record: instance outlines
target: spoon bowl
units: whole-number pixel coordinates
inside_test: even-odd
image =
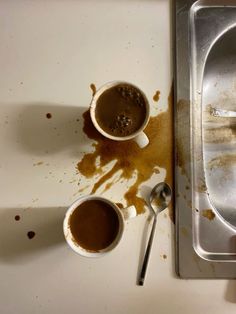
[[[156,215],[162,211],[166,208],[167,208],[171,200],[172,192],[170,187],[167,183],[163,182],[159,183],[152,189],[152,190],[150,194],[149,201],[149,206],[151,209],[154,215]]]

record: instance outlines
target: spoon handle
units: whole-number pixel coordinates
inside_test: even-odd
[[[149,259],[151,249],[153,241],[156,225],[157,217],[155,214],[151,231],[149,238],[148,244],[146,249],[144,258],[141,271],[138,282],[138,285],[143,286],[146,272],[147,267]]]

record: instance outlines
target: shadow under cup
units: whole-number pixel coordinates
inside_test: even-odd
[[[83,196],[77,200],[71,205],[67,211],[65,216],[63,225],[64,235],[67,242],[70,247],[77,253],[85,257],[98,257],[103,256],[114,249],[120,241],[122,237],[124,229],[124,219],[122,214],[118,207],[112,202],[107,199],[101,197],[95,196]],[[96,250],[90,249],[85,248],[78,243],[79,242],[73,234],[72,226],[71,222],[73,215],[80,212],[80,206],[90,202],[88,201],[96,201],[100,203],[100,204],[104,203],[104,208],[109,208],[109,210],[114,211],[115,215],[112,215],[117,217],[117,229],[115,236],[110,244],[104,248]],[[96,241],[96,236],[100,235],[93,232],[94,237],[94,241]],[[92,229],[88,227],[86,232],[90,232],[88,231]],[[77,239],[81,236],[78,234]],[[88,215],[86,219],[89,219]],[[84,229],[83,233],[86,231]],[[91,234],[90,237],[91,240]],[[85,236],[86,238],[86,233]]]

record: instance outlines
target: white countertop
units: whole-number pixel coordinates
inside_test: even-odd
[[[141,215],[126,224],[124,236],[118,248],[105,257],[97,259],[86,259],[72,252],[63,239],[61,223],[67,206],[78,197],[78,176],[75,167],[83,152],[91,150],[91,142],[82,134],[80,138],[71,130],[76,116],[80,118],[80,131],[83,125],[81,116],[91,101],[90,83],[99,87],[106,82],[114,80],[126,80],[138,85],[145,91],[150,100],[158,89],[162,92],[158,104],[152,102],[152,115],[166,109],[172,82],[170,20],[170,3],[164,0],[76,1],[57,0],[47,1],[0,0],[0,7],[0,145],[0,168],[1,204],[0,211],[0,314],[53,313],[182,313],[235,313],[236,285],[235,281],[217,280],[182,280],[177,278],[174,272],[174,226],[166,212],[160,214],[144,288],[135,286],[143,239],[143,232],[147,219],[147,214]],[[48,129],[48,122],[44,116],[48,111],[57,116],[55,129]],[[160,174],[151,178],[146,185],[151,186],[165,177],[165,169]],[[112,198],[115,192],[122,195],[123,186],[109,190],[104,196]],[[26,233],[33,229],[36,233],[35,239],[29,240]],[[22,219],[17,222],[14,218],[18,213]],[[82,177],[82,187],[89,183]]]

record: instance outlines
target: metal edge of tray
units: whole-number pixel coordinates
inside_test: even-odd
[[[176,272],[179,277],[184,278],[236,278],[235,262],[222,262],[208,261],[200,257],[195,251],[193,247],[192,213],[193,213],[192,184],[193,179],[191,170],[192,168],[190,154],[192,148],[191,143],[191,106],[190,102],[191,98],[190,91],[191,87],[190,82],[190,33],[189,16],[191,7],[198,1],[190,0],[176,0],[175,7],[175,58],[174,63],[175,67],[174,82],[175,92],[174,96],[175,104],[174,112],[175,130],[175,202],[176,243]],[[216,0],[215,3],[220,5],[221,1]]]

